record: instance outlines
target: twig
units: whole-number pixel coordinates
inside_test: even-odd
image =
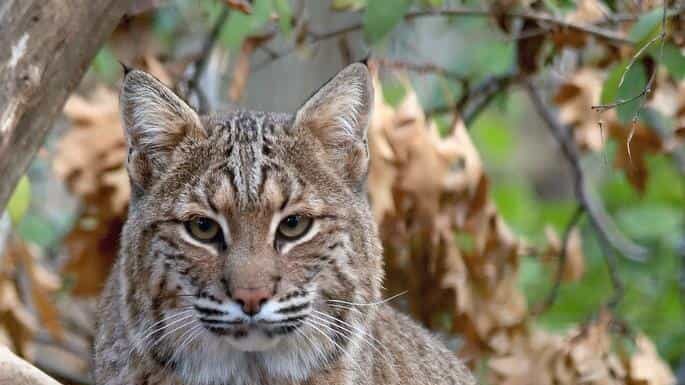
[[[599,237],[598,238],[599,243],[606,264],[613,290],[613,294],[607,303],[607,308],[614,310],[623,297],[625,292],[625,288],[620,278],[618,270],[616,257],[612,249]]]
[[[426,110],[426,116],[433,116],[458,111],[468,128],[475,119],[490,103],[497,95],[519,80],[517,73],[490,76],[474,87],[472,89],[468,87],[468,83],[461,98],[454,105],[446,105],[434,107]]]
[[[666,35],[666,24],[667,14],[666,5],[664,1],[664,10],[662,14],[661,28],[661,32],[638,50],[632,57],[630,61],[624,70],[619,81],[618,87],[621,87],[624,82],[626,75],[640,56],[653,44],[659,41],[661,42],[659,63],[661,62],[663,57],[663,48]],[[651,92],[653,83],[655,81],[657,70],[654,68],[649,80],[645,85],[641,92],[634,96],[629,98],[616,101],[612,103],[596,105],[591,106],[591,109],[601,112],[612,109],[639,99],[645,97]],[[638,109],[638,115],[640,109]]]
[[[573,178],[576,198],[586,213],[592,226],[600,237],[601,243],[605,243],[617,250],[628,259],[635,261],[644,261],[647,256],[647,252],[643,247],[636,244],[623,235],[618,229],[606,212],[600,201],[592,199],[587,190],[585,177],[580,162],[580,155],[575,143],[570,136],[568,128],[561,124],[544,101],[538,91],[528,79],[524,83],[534,108],[549,128],[553,136],[560,146],[563,155],[570,166]]]
[[[469,127],[482,110],[484,110],[497,95],[519,80],[519,73],[508,73],[510,74],[492,76],[483,81],[471,90],[458,101],[457,105],[466,126]]]
[[[629,103],[635,100],[642,99],[640,105],[632,118],[631,130],[626,141],[626,148],[628,157],[632,162],[631,147],[632,140],[637,128],[637,123],[639,119],[640,113],[646,103],[648,94],[650,93],[657,74],[657,68],[655,67],[652,72],[648,81],[641,92],[637,95],[630,98],[606,105],[598,105],[590,107],[594,110],[601,112]],[[664,0],[661,24],[661,32],[642,47],[636,52],[622,73],[618,86],[620,88],[624,82],[625,76],[645,50],[657,41],[660,41],[660,50],[658,63],[663,62],[663,51],[666,35],[667,4],[667,0]]]
[[[185,85],[186,93],[186,98],[189,98],[194,92],[197,96],[198,100],[198,109],[201,114],[207,111],[207,98],[205,92],[199,88],[199,81],[207,66],[210,54],[218,39],[222,27],[226,21],[230,12],[229,8],[223,7],[222,11],[203,43],[200,53],[196,62],[194,63],[192,76],[187,80]]]
[[[414,63],[402,60],[383,58],[374,58],[370,60],[381,67],[395,69],[405,70],[415,72],[421,74],[434,74],[461,82],[465,81],[467,78],[462,75],[449,70],[433,63]]]
[[[585,212],[582,205],[578,205],[567,225],[564,232],[561,248],[558,257],[558,261],[554,284],[552,288],[543,301],[535,307],[531,315],[534,317],[538,316],[548,310],[553,305],[557,298],[565,268],[567,258],[569,241],[571,233]]]
[[[571,29],[595,36],[612,44],[617,45],[631,45],[634,43],[621,33],[599,27],[595,25],[583,24],[567,21],[552,15],[543,13],[522,11],[518,12],[512,11],[507,11],[496,15],[512,18],[519,18],[532,20],[540,22],[552,24],[559,27]],[[493,12],[488,9],[481,9],[469,7],[452,7],[448,8],[425,10],[421,10],[409,12],[404,16],[404,21],[410,21],[416,19],[425,17],[448,16],[481,17],[489,17],[493,16]],[[338,29],[319,33],[312,31],[307,32],[304,44],[313,44],[342,35],[361,30],[363,27],[363,23],[359,21]],[[300,45],[296,45],[287,49],[276,56],[272,56],[253,68],[254,71],[258,71],[282,57],[286,56],[295,51]]]
[[[513,73],[501,75],[497,75],[489,77],[470,90],[469,77],[454,72],[433,63],[414,63],[395,59],[379,58],[375,58],[371,61],[382,67],[405,70],[415,72],[421,74],[435,74],[461,83],[463,89],[463,93],[460,99],[454,104],[450,106],[440,106],[426,111],[426,116],[454,112],[459,112],[467,127],[498,93],[502,91],[510,85],[519,76]]]

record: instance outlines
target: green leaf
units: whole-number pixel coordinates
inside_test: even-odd
[[[403,100],[405,98],[406,92],[405,86],[400,82],[384,82],[382,85],[382,91],[385,102],[389,104],[393,107],[397,107]]]
[[[15,226],[19,224],[27,211],[29,207],[31,199],[31,186],[27,177],[23,176],[19,181],[8,203],[8,211],[12,222]]]
[[[444,4],[444,0],[423,0],[422,2],[425,6],[432,7],[439,7],[443,5]]]
[[[99,78],[107,82],[112,82],[117,79],[121,71],[121,67],[116,57],[110,49],[105,46],[98,52],[93,60],[91,69],[92,68]]]
[[[401,20],[411,4],[411,0],[369,0],[367,6],[363,19],[364,27],[364,35],[367,41],[372,44],[376,43],[388,34]]]
[[[636,116],[638,111],[642,104],[644,97],[634,98],[641,93],[642,93],[647,82],[645,66],[642,62],[635,62],[626,73],[626,68],[629,62],[625,61],[615,66],[605,81],[603,87],[600,99],[602,104],[607,104],[618,103],[635,98],[635,99],[627,103],[623,103],[617,107],[617,112],[619,121],[625,124],[630,122]],[[623,77],[623,84],[620,83]]]
[[[480,115],[472,125],[471,133],[472,139],[486,161],[495,165],[505,165],[512,161],[513,151],[517,146],[516,133],[510,129],[504,129],[507,125],[507,117],[500,113],[492,112],[488,112]]]
[[[618,225],[629,236],[636,239],[657,239],[679,231],[682,225],[683,218],[682,212],[675,207],[668,205],[653,203],[647,204],[639,204],[621,209],[617,212],[616,219]]]
[[[244,39],[251,34],[266,24],[270,17],[273,8],[272,0],[256,0],[251,14],[245,14],[241,12],[231,12],[221,32],[221,42],[232,49],[237,49],[241,46]]]
[[[366,6],[366,0],[333,0],[332,5],[331,3],[331,8],[336,11],[356,11],[361,9]]]
[[[648,43],[661,33],[663,12],[663,7],[656,8],[651,11],[640,16],[637,22],[631,28],[628,38],[632,41],[636,43],[636,50],[641,49],[644,45]]]
[[[289,0],[273,0],[275,9],[279,17],[279,26],[284,35],[289,36],[291,32],[292,28],[292,10],[290,5]]]
[[[663,52],[661,49],[661,44],[655,44],[651,51],[652,55],[656,60],[660,60],[662,65],[664,65],[673,78],[677,80],[682,80],[685,76],[685,56],[683,54],[681,49],[672,43],[668,42],[663,44]]]

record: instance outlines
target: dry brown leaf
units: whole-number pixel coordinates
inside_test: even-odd
[[[629,375],[631,380],[631,384],[650,385],[675,385],[676,380],[668,365],[660,358],[654,344],[643,334],[639,334],[636,338],[636,344],[637,350],[633,356],[629,359]]]
[[[607,133],[603,132],[599,123],[604,119],[612,119],[615,113],[610,111],[602,115],[593,111],[591,106],[599,104],[602,84],[603,84],[603,74],[598,70],[590,68],[583,68],[574,74],[563,84],[558,89],[553,100],[559,108],[559,118],[562,123],[573,127],[575,140],[582,149],[597,151],[602,149],[607,138]]]
[[[585,258],[582,247],[582,241],[580,231],[576,225],[570,232],[567,246],[565,262],[562,273],[562,280],[569,282],[574,282],[582,278],[585,270]],[[546,226],[545,231],[547,239],[547,245],[542,257],[543,260],[556,268],[560,256],[562,252],[562,241],[556,232],[551,226]]]
[[[612,121],[608,126],[610,136],[617,141],[617,149],[614,161],[614,167],[624,170],[627,179],[636,189],[639,193],[644,193],[647,184],[648,174],[648,169],[646,159],[647,155],[659,153],[665,148],[661,138],[651,129],[646,126],[641,122],[637,122],[628,126],[620,124],[618,121]]]
[[[247,14],[251,14],[252,12],[252,4],[251,6],[252,1],[246,0],[224,0],[224,2],[227,6],[231,8]]]
[[[98,88],[89,97],[72,96],[66,104],[64,112],[73,121],[73,128],[61,139],[53,164],[56,174],[66,182],[68,188],[84,202],[85,208],[76,225],[63,240],[71,257],[64,269],[66,275],[75,278],[74,295],[92,296],[99,293],[115,258],[118,245],[118,240],[130,197],[130,187],[124,164],[126,156],[126,145],[120,120],[117,94],[105,88]],[[158,66],[156,76],[164,77],[163,67]],[[156,63],[153,59],[149,59],[150,63]]]
[[[61,323],[58,310],[55,304],[55,300],[54,296],[56,292],[61,286],[61,282],[60,278],[40,265],[38,261],[38,249],[26,244],[22,241],[14,241],[12,249],[12,258],[26,270],[30,287],[31,297],[36,308],[41,323],[47,330],[54,339],[58,340],[62,339],[64,332]]]

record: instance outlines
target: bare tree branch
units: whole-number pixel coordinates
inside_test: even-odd
[[[464,93],[461,97],[455,104],[434,107],[426,110],[426,116],[432,116],[449,113],[458,112],[468,128],[477,117],[490,103],[496,96],[518,81],[519,76],[516,72],[507,74],[490,76],[475,86],[471,88],[467,81],[465,88]]]
[[[568,254],[568,248],[569,240],[573,230],[585,212],[582,205],[578,205],[567,225],[564,232],[561,248],[558,256],[557,267],[554,283],[552,288],[543,301],[530,312],[533,317],[538,316],[548,310],[553,305],[557,298],[563,275]]]
[[[60,385],[57,381],[51,378],[46,374],[14,354],[6,347],[0,345],[0,385]]]
[[[415,63],[397,59],[379,58],[374,58],[370,61],[378,65],[378,66],[386,68],[403,70],[415,72],[421,74],[434,74],[460,82],[464,82],[467,79],[464,75],[456,73],[433,63]]]
[[[207,35],[203,43],[202,48],[193,66],[192,76],[177,86],[182,90],[183,97],[188,99],[195,93],[198,103],[198,112],[205,113],[208,107],[206,94],[199,86],[199,81],[206,69],[210,55],[219,37],[220,32],[230,13],[229,7],[224,7],[216,21]]]
[[[405,22],[420,18],[429,17],[459,16],[466,17],[497,17],[517,18],[531,20],[544,24],[537,33],[545,32],[553,28],[563,28],[573,30],[590,35],[614,45],[633,45],[634,43],[621,32],[604,28],[599,25],[585,24],[568,21],[556,16],[546,13],[530,11],[514,11],[494,12],[490,9],[484,9],[460,6],[455,7],[423,10],[409,12],[404,16]],[[252,69],[258,71],[277,60],[292,53],[302,44],[313,44],[353,32],[360,31],[364,24],[360,21],[334,30],[321,32],[307,30],[303,40],[294,46],[276,55],[272,55],[267,59]],[[673,16],[682,13],[683,9],[673,10]]]
[[[58,7],[53,3],[37,0],[3,0],[0,4],[0,48],[0,128],[0,209],[4,207],[18,180],[24,173],[70,93],[77,85],[92,59],[104,41],[110,34],[131,2],[130,0],[68,0]]]
[[[539,92],[530,81],[526,80],[524,84],[533,105],[536,111],[547,125],[558,144],[571,169],[573,178],[576,198],[586,213],[592,226],[598,234],[602,243],[606,243],[626,257],[634,261],[644,261],[647,256],[647,250],[631,241],[621,233],[606,212],[600,201],[593,199],[587,191],[586,180],[580,162],[580,155],[575,143],[570,136],[569,129],[562,124],[546,104]]]

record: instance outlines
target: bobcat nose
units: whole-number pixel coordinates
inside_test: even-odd
[[[258,313],[263,305],[272,297],[272,291],[266,288],[252,288],[246,289],[241,288],[233,290],[233,298],[242,308],[246,315],[252,316]]]

